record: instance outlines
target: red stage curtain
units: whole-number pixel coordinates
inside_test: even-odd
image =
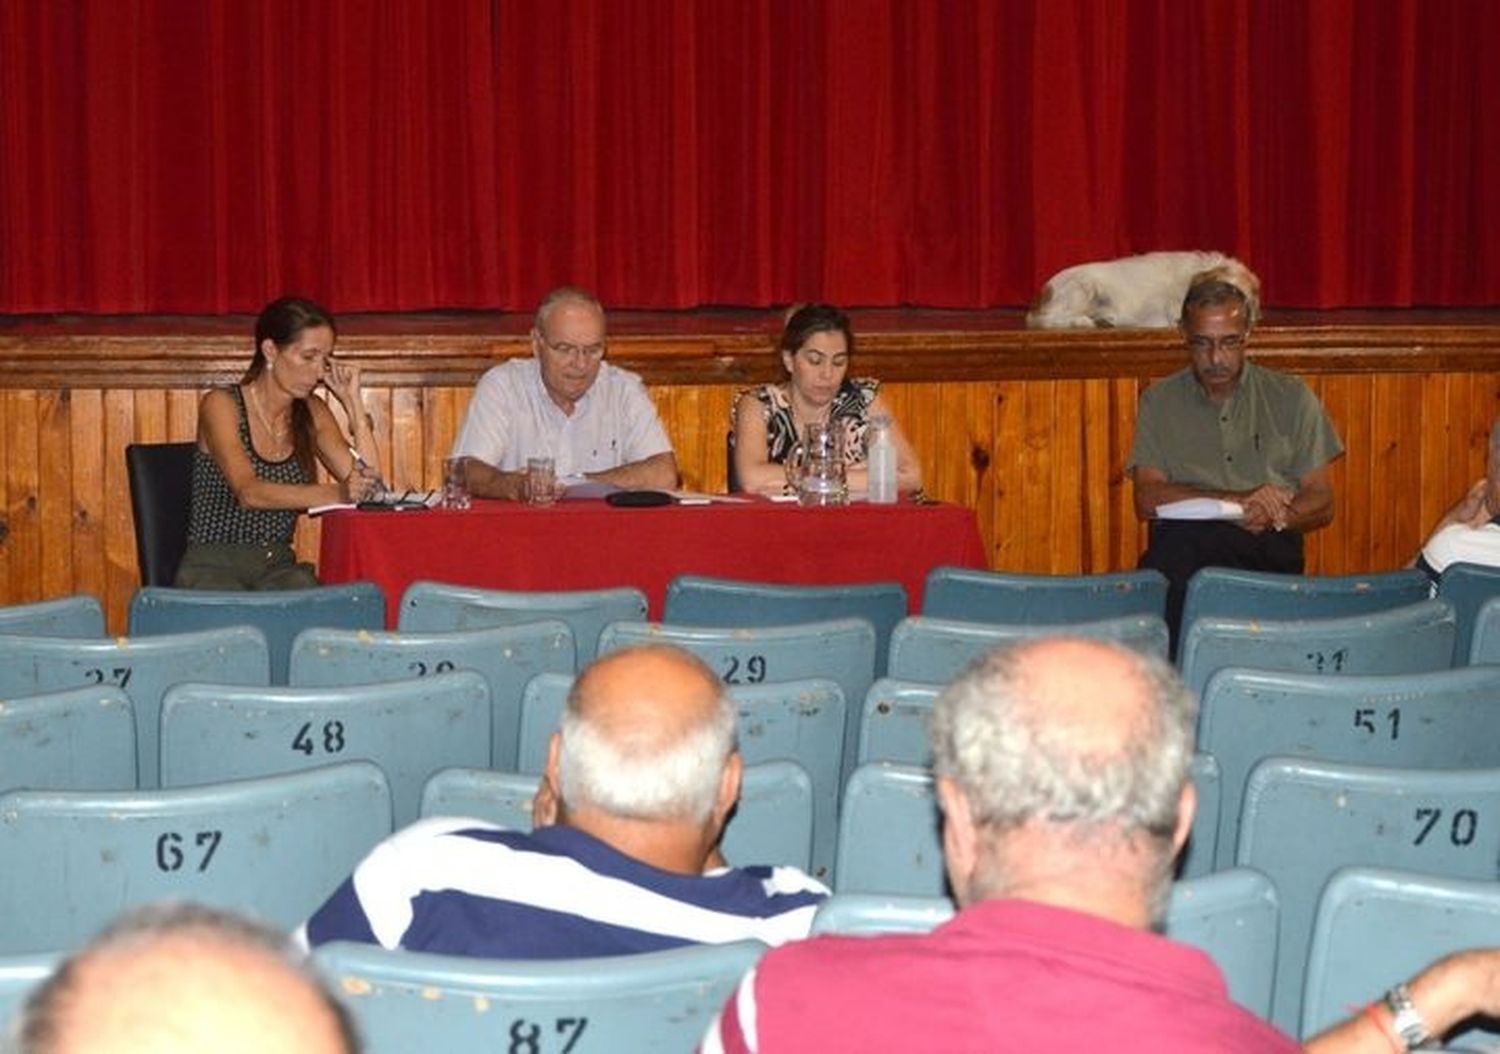
[[[1500,96],[1500,67],[1487,53],[1500,37],[1500,4],[1476,0],[532,0],[19,0],[0,4],[0,312],[212,312],[253,310],[280,291],[304,290],[341,311],[459,307],[525,309],[556,282],[585,283],[612,305],[666,308],[825,298],[848,304],[977,307],[1025,303],[1048,273],[1073,262],[1159,248],[1224,248],[1260,271],[1271,303],[1294,306],[1500,303],[1500,121],[1486,114]]]

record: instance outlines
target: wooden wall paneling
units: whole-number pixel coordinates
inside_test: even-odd
[[[394,488],[430,489],[441,485],[440,461],[429,474],[423,422],[423,391],[406,386],[373,390],[367,403],[375,423],[375,437],[381,453],[384,477]]]
[[[1135,378],[1113,378],[1107,382],[1109,390],[1109,416],[1103,426],[1108,436],[1112,488],[1109,507],[1109,520],[1111,527],[1111,548],[1105,568],[1112,570],[1134,569],[1145,544],[1145,527],[1135,515],[1133,486],[1126,468],[1133,439],[1135,418],[1142,385]]]
[[[996,427],[991,453],[991,484],[994,497],[994,532],[990,540],[990,566],[997,570],[1022,570],[1025,562],[1024,541],[1028,525],[1026,513],[1027,487],[1023,475],[1025,463],[1025,383],[1017,380],[998,383],[995,397]]]
[[[689,490],[700,491],[709,489],[707,479],[726,476],[726,469],[715,465],[715,461],[724,463],[727,428],[727,417],[714,420],[709,408],[704,405],[702,389],[696,385],[677,388],[659,386],[651,389],[650,393],[670,439],[677,459],[681,488]]]
[[[1453,500],[1449,495],[1454,493],[1454,483],[1448,478],[1449,452],[1453,447],[1466,447],[1469,432],[1467,419],[1451,417],[1448,412],[1451,389],[1456,378],[1450,374],[1434,374],[1427,378],[1421,389],[1420,424],[1421,445],[1420,484],[1415,494],[1419,529],[1424,537]]]
[[[71,444],[72,484],[71,537],[73,577],[65,591],[84,591],[102,598],[106,587],[104,531],[107,520],[106,505],[119,497],[110,495],[105,482],[105,461],[110,452],[105,445],[103,422],[103,394],[98,388],[71,392],[71,424],[68,437]]]
[[[1081,508],[1083,539],[1081,572],[1094,573],[1111,566],[1110,537],[1117,528],[1113,520],[1115,495],[1120,488],[1111,460],[1110,423],[1110,381],[1103,379],[1090,379],[1083,382],[1080,422],[1083,430]]]
[[[205,392],[195,389],[175,389],[167,392],[166,423],[166,440],[175,442],[196,439],[199,401]]]
[[[1059,381],[1047,380],[1024,381],[1022,397],[1023,411],[1023,433],[1019,452],[1021,460],[1019,477],[1023,488],[1024,516],[1022,528],[1021,564],[1016,570],[1032,573],[1046,572],[1052,567],[1054,547],[1062,538],[1054,519],[1053,436],[1056,424],[1055,403]]]
[[[1406,481],[1400,474],[1401,416],[1400,397],[1394,376],[1373,377],[1371,429],[1374,456],[1370,490],[1370,502],[1359,510],[1370,525],[1370,569],[1388,568],[1396,565],[1396,530],[1399,522],[1394,514],[1395,505],[1405,493]]]
[[[994,538],[996,515],[995,489],[997,476],[995,461],[997,386],[994,382],[977,382],[964,386],[966,404],[964,415],[965,429],[961,454],[968,469],[969,487],[962,496],[964,502],[975,509],[981,537],[987,540]]]
[[[1044,568],[1049,573],[1078,574],[1084,566],[1084,512],[1089,500],[1084,481],[1084,432],[1087,426],[1083,412],[1083,380],[1055,381],[1051,410],[1050,439],[1048,446],[1050,468],[1049,481],[1052,529],[1049,541],[1050,554]]]
[[[1468,418],[1473,435],[1470,459],[1470,479],[1477,479],[1484,475],[1485,458],[1487,451],[1489,430],[1500,411],[1500,373],[1469,374],[1470,382],[1469,394],[1470,400]]]
[[[1335,463],[1332,474],[1335,493],[1334,523],[1313,535],[1309,548],[1308,570],[1313,573],[1338,574],[1370,569],[1371,525],[1368,511],[1372,506],[1372,480],[1376,459],[1371,444],[1371,387],[1365,378],[1335,375],[1322,378],[1323,400],[1344,444],[1345,454]]]
[[[467,411],[472,392],[471,388],[444,387],[430,392],[431,397],[424,399],[424,408],[431,416],[430,421],[424,421],[424,440],[428,472],[433,486],[440,485],[442,477],[442,463],[451,451]]]
[[[1484,474],[1484,459],[1487,449],[1489,421],[1483,421],[1475,411],[1477,394],[1483,389],[1484,379],[1473,375],[1454,374],[1448,378],[1447,401],[1444,411],[1450,424],[1452,440],[1442,452],[1446,456],[1445,473],[1446,484],[1439,505],[1439,516]],[[1439,517],[1434,517],[1428,523],[1429,529]]]
[[[1424,526],[1420,496],[1427,482],[1422,475],[1422,448],[1425,443],[1446,441],[1441,431],[1428,434],[1423,431],[1422,396],[1425,377],[1411,373],[1393,376],[1392,383],[1397,440],[1393,455],[1395,494],[1391,509],[1392,533],[1388,567],[1397,568],[1413,557],[1423,536]],[[1371,510],[1371,515],[1378,515],[1378,510]]]
[[[38,409],[38,447],[41,454],[38,493],[41,539],[40,596],[55,596],[70,593],[73,581],[72,512],[73,501],[70,426],[72,393],[68,391],[47,391],[40,394]]]
[[[11,452],[13,448],[10,421],[13,415],[11,393],[0,389],[0,590],[4,591],[4,597],[0,597],[0,603],[9,603],[14,595],[11,577],[13,544],[11,525],[13,520],[10,477],[15,470]]]
[[[135,403],[135,420],[136,430],[135,441],[153,443],[169,441],[171,437],[168,431],[167,414],[167,389],[137,389],[133,392]]]
[[[129,600],[140,583],[124,453],[125,447],[136,440],[135,399],[129,389],[115,389],[103,392],[103,443],[105,452],[103,470],[107,497],[103,546],[105,563],[105,573],[101,596],[110,630],[116,635],[125,633]]]
[[[8,603],[40,599],[40,569],[42,553],[38,488],[39,484],[38,411],[39,393],[35,391],[13,391],[5,393],[9,461],[6,466],[7,488],[6,516],[8,527],[6,544],[10,552]]]

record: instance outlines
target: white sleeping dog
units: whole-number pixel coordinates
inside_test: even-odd
[[[1178,326],[1183,298],[1193,279],[1206,271],[1240,288],[1248,298],[1252,325],[1259,315],[1259,280],[1242,262],[1218,252],[1188,251],[1164,251],[1076,265],[1062,270],[1048,280],[1026,317],[1030,328],[1126,327],[1167,328]]]

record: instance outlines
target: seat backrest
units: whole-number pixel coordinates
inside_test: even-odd
[[[0,606],[0,634],[82,638],[101,638],[107,634],[102,606],[96,597],[84,593],[70,596],[37,602]]]
[[[1445,955],[1464,949],[1500,945],[1500,885],[1491,879],[1482,881],[1447,878],[1381,868],[1351,868],[1338,871],[1329,881],[1320,898],[1311,941],[1300,1034],[1312,1035],[1348,1016],[1347,1007],[1361,1005],[1398,982],[1405,981]],[[1491,1029],[1468,1028],[1450,1037],[1454,1047],[1500,1050],[1500,1036],[1491,1025]]]
[[[287,684],[290,648],[298,632],[314,627],[375,630],[384,627],[385,599],[379,586],[372,582],[358,582],[304,589],[250,592],[147,587],[135,592],[129,610],[129,626],[131,635],[154,635],[225,626],[253,625],[264,634],[270,653],[272,684]]]
[[[1195,790],[1197,802],[1189,837],[1176,862],[1176,876],[1180,879],[1193,879],[1205,876],[1216,869],[1216,858],[1221,839],[1219,816],[1221,811],[1222,781],[1221,771],[1217,760],[1209,754],[1200,751],[1191,758],[1189,775]]]
[[[1475,615],[1471,633],[1470,645],[1466,660],[1470,665],[1491,665],[1500,664],[1500,597],[1482,603]]]
[[[875,678],[876,633],[865,619],[850,618],[785,626],[736,628],[683,626],[660,623],[613,623],[600,634],[600,655],[625,647],[654,643],[676,644],[698,655],[717,671],[722,681],[731,686],[781,682],[811,678],[826,678],[837,682],[846,700],[841,779],[847,780],[857,749],[859,705]]]
[[[924,933],[949,920],[955,913],[953,901],[946,896],[931,897],[865,893],[836,893],[825,900],[816,910],[811,929],[813,934],[872,935],[886,933]]]
[[[1493,879],[1495,859],[1500,859],[1500,769],[1449,771],[1380,768],[1272,757],[1259,763],[1248,777],[1235,863],[1263,871],[1274,883],[1281,898],[1282,916],[1273,1004],[1273,1022],[1290,1033],[1298,1027],[1305,965],[1317,899],[1328,878],[1341,867],[1359,865],[1402,868],[1449,876]]]
[[[941,689],[936,685],[882,677],[872,685],[863,702],[857,752],[857,765],[875,761],[887,761],[916,765],[930,765],[932,759],[928,727],[933,705]]]
[[[735,686],[729,689],[737,708],[739,751],[747,764],[784,760],[796,762],[810,778],[813,798],[812,873],[825,879],[832,866],[837,834],[845,706],[838,684],[824,678]],[[520,771],[539,774],[545,766],[548,741],[560,724],[571,680],[554,675],[540,675],[527,686],[522,705]]]
[[[1263,1018],[1270,1012],[1279,907],[1275,891],[1267,877],[1249,869],[1234,869],[1197,879],[1177,881],[1172,888],[1163,928],[1167,936],[1199,948],[1211,956],[1224,972],[1233,999]],[[837,892],[818,908],[812,927],[813,933],[866,934],[927,932],[951,918],[955,909],[949,897]]]
[[[1056,575],[998,572],[955,567],[936,567],[926,576],[921,615],[932,617],[1004,625],[1030,624],[1051,625],[1098,620],[1133,615],[1165,616],[1167,580],[1160,572],[1150,569],[1102,574]]]
[[[142,586],[171,586],[186,548],[191,508],[192,475],[196,442],[128,443],[125,454],[140,578]]]
[[[269,659],[266,641],[260,631],[247,625],[163,636],[93,640],[34,637],[0,637],[0,696],[34,695],[78,687],[119,686],[130,698],[134,714],[137,749],[136,780],[141,788],[158,786],[158,744],[161,700],[169,686],[186,681],[263,685],[269,681]]]
[[[406,679],[459,669],[479,671],[488,684],[491,704],[491,741],[488,767],[511,771],[516,768],[522,692],[531,678],[542,672],[569,673],[575,669],[575,649],[571,629],[561,620],[551,619],[534,623],[445,632],[378,632],[324,629],[306,629],[293,641],[288,678],[292,686],[334,686]]]
[[[1412,568],[1361,575],[1328,576],[1286,574],[1210,566],[1197,571],[1188,582],[1182,624],[1185,632],[1197,618],[1268,619],[1280,621],[1337,618],[1373,613],[1414,604],[1431,596],[1431,585],[1425,573]]]
[[[17,789],[76,790],[131,790],[137,788],[135,717],[129,697],[118,687],[107,685],[12,699],[0,706],[0,791]]]
[[[0,902],[0,953],[65,950],[78,946],[122,910],[160,899],[188,899],[246,912],[278,927],[292,928],[313,912],[351,872],[373,845],[391,832],[390,792],[382,772],[373,764],[355,761],[305,772],[184,789],[119,792],[12,791],[0,799]]]
[[[871,623],[876,633],[876,671],[884,670],[891,631],[908,612],[908,600],[904,587],[896,581],[829,585],[796,585],[735,580],[694,575],[679,575],[668,584],[663,621],[674,625],[732,627],[781,626],[846,618],[862,618]]]
[[[1440,574],[1437,587],[1437,595],[1454,606],[1456,621],[1454,665],[1460,665],[1470,661],[1469,657],[1475,622],[1480,609],[1491,598],[1500,597],[1500,567],[1468,563],[1456,563],[1446,567]]]
[[[600,632],[609,622],[642,620],[647,616],[647,601],[643,592],[632,587],[579,591],[505,591],[421,581],[409,585],[401,599],[397,627],[403,631],[441,631],[482,628],[556,618],[566,622],[573,630],[578,670],[596,657]]]
[[[941,847],[940,824],[931,771],[922,767],[876,762],[857,767],[846,786],[840,814],[833,888],[839,893],[853,892],[942,898],[948,894]]]
[[[1058,625],[1019,624],[1010,625],[982,624],[923,616],[903,619],[893,632],[887,676],[898,679],[944,685],[956,678],[970,662],[996,645],[1060,635],[1115,641],[1140,652],[1166,658],[1169,636],[1163,619],[1155,615],[1138,615]]]
[[[932,772],[926,767],[876,761],[860,765],[847,783],[841,805],[833,887],[840,893],[848,892],[927,897],[948,895],[941,848],[941,818],[934,794]],[[1217,828],[1213,808],[1218,799],[1218,770],[1212,758],[1200,754],[1193,757],[1190,773],[1201,803],[1207,803],[1209,811],[1196,814],[1185,856],[1178,862],[1181,877],[1199,877],[1212,869]]]
[[[12,1018],[20,1009],[35,988],[50,977],[62,957],[60,953],[45,952],[28,954],[0,956],[0,1036],[11,1036]]]
[[[487,767],[490,750],[490,699],[484,678],[470,669],[405,680],[373,684],[290,688],[181,684],[167,691],[162,710],[161,785],[175,787],[302,770],[339,761],[364,760],[379,764],[390,786],[396,826],[403,826],[417,819],[423,785],[434,772],[452,766]]]
[[[1228,666],[1322,674],[1387,674],[1424,672],[1450,668],[1455,627],[1453,611],[1445,601],[1432,599],[1400,608],[1341,618],[1276,621],[1255,618],[1233,619],[1208,616],[1196,620],[1188,627],[1179,657],[1179,666],[1189,687],[1201,695],[1212,674]]]
[[[1500,737],[1492,733],[1500,716],[1500,669],[1480,667],[1411,674],[1337,677],[1230,668],[1215,673],[1204,692],[1197,746],[1217,759],[1222,776],[1217,867],[1231,866],[1236,848],[1243,791],[1250,771],[1259,760],[1275,755],[1380,766],[1447,769],[1500,767]]]
[[[702,945],[620,957],[562,960],[497,960],[383,949],[375,945],[335,942],[317,947],[313,960],[352,1012],[371,1054],[401,1054],[412,1051],[538,1050],[580,1054],[691,1050],[734,987],[766,949],[760,942],[742,941],[719,945]]]
[[[1271,1012],[1281,907],[1275,886],[1265,875],[1247,868],[1236,868],[1174,883],[1162,931],[1169,937],[1194,946],[1209,954],[1224,973],[1232,999],[1258,1016],[1267,1019]]]
[[[734,865],[791,865],[810,872],[813,813],[812,782],[800,765],[787,760],[745,765],[739,802],[725,829],[721,845],[724,858]],[[435,773],[424,786],[421,805],[421,817],[467,817],[480,819],[511,829],[529,830],[532,825],[532,801],[539,782],[537,775],[455,768]]]

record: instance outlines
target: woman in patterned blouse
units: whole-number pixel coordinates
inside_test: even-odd
[[[866,436],[870,420],[883,416],[889,420],[898,456],[898,487],[904,491],[916,490],[921,485],[920,468],[914,451],[878,393],[878,380],[846,377],[855,341],[848,317],[838,308],[825,304],[807,304],[796,310],[789,318],[778,344],[789,379],[779,384],[765,385],[742,393],[735,406],[731,440],[738,490],[778,495],[788,488],[784,462],[809,422],[831,421],[843,427],[848,487],[855,492],[867,489]]]
[[[362,400],[359,368],[333,360],[335,333],[332,315],[311,300],[287,297],[270,303],[257,318],[254,357],[240,384],[211,390],[200,402],[187,549],[176,579],[177,586],[210,589],[277,589],[317,585],[311,566],[296,561],[290,545],[299,511],[321,504],[360,501],[378,487],[377,452]],[[312,394],[321,384],[341,403],[353,430],[352,446],[324,400]],[[333,479],[319,483],[316,464],[320,462]]]

